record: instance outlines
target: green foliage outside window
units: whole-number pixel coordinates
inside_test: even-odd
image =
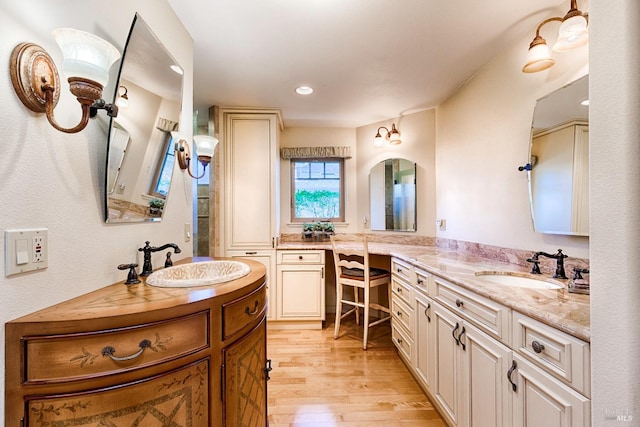
[[[327,218],[327,219],[339,217],[340,211],[340,196],[339,192],[324,190],[309,191],[307,190],[298,190],[295,194],[295,216],[298,218]]]

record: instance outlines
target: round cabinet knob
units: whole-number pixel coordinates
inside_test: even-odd
[[[459,299],[456,299],[455,303],[457,307],[462,307],[463,305],[463,301]]]
[[[533,341],[531,344],[533,351],[538,354],[544,351],[545,347],[545,346],[537,341]]]
[[[298,259],[301,260],[303,260],[303,256],[301,255],[299,255]]]

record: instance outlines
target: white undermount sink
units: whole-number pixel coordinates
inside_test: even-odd
[[[243,262],[230,260],[213,260],[186,264],[170,267],[160,270],[154,272],[147,277],[146,282],[149,285],[159,287],[191,287],[211,285],[222,283],[237,279],[246,276],[250,271],[250,267]]]
[[[479,271],[474,274],[480,279],[488,281],[494,284],[513,287],[536,289],[560,289],[564,287],[564,284],[544,277],[537,277],[526,273],[503,271]]]

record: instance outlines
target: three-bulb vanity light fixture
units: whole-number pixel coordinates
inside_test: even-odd
[[[545,20],[540,23],[537,28],[535,37],[531,43],[529,49],[526,62],[522,70],[524,73],[532,73],[541,71],[549,68],[554,65],[555,61],[551,57],[551,53],[545,39],[540,36],[540,31],[546,23],[557,21],[561,22],[558,32],[558,37],[552,49],[557,52],[565,52],[584,45],[588,43],[588,13],[581,12],[577,7],[577,0],[571,0],[571,5],[570,9],[564,17],[553,17]]]
[[[379,147],[383,146],[385,140],[389,142],[389,144],[396,145],[401,144],[401,139],[399,131],[396,129],[395,124],[392,124],[391,130],[383,126],[378,128],[377,132],[374,138],[374,146]],[[380,132],[383,128],[386,132],[385,136],[383,137]]]
[[[172,138],[176,139],[175,148],[176,158],[177,158],[180,169],[186,170],[191,177],[195,179],[201,179],[205,174],[206,168],[209,164],[214,154],[215,148],[219,142],[217,138],[207,135],[195,135],[193,138],[198,158],[203,167],[202,174],[196,177],[191,171],[190,165],[191,161],[191,155],[188,141],[176,132],[171,132]]]
[[[92,34],[83,31],[67,28],[53,30],[54,39],[60,47],[63,55],[62,69],[68,80],[71,93],[76,97],[82,108],[82,117],[79,124],[71,128],[64,128],[58,124],[54,116],[54,110],[59,99],[61,87],[57,68],[53,60],[46,50],[34,43],[21,43],[14,48],[10,61],[10,73],[13,86],[19,98],[28,109],[37,113],[45,113],[50,124],[57,130],[68,133],[77,133],[87,126],[89,119],[100,109],[105,109],[110,116],[117,116],[117,107],[112,104],[107,104],[102,98],[102,92],[108,81],[110,68],[120,57],[119,51],[108,42]]]

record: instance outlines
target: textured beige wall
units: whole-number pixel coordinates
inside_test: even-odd
[[[590,92],[591,216],[591,285],[592,379],[593,399],[592,410],[593,426],[640,425],[640,365],[637,360],[640,349],[640,241],[640,102],[640,60],[638,48],[640,44],[640,3],[635,0],[606,0],[592,2],[590,21],[590,51],[591,57]],[[626,422],[613,422],[605,418],[616,418],[627,415]]]

